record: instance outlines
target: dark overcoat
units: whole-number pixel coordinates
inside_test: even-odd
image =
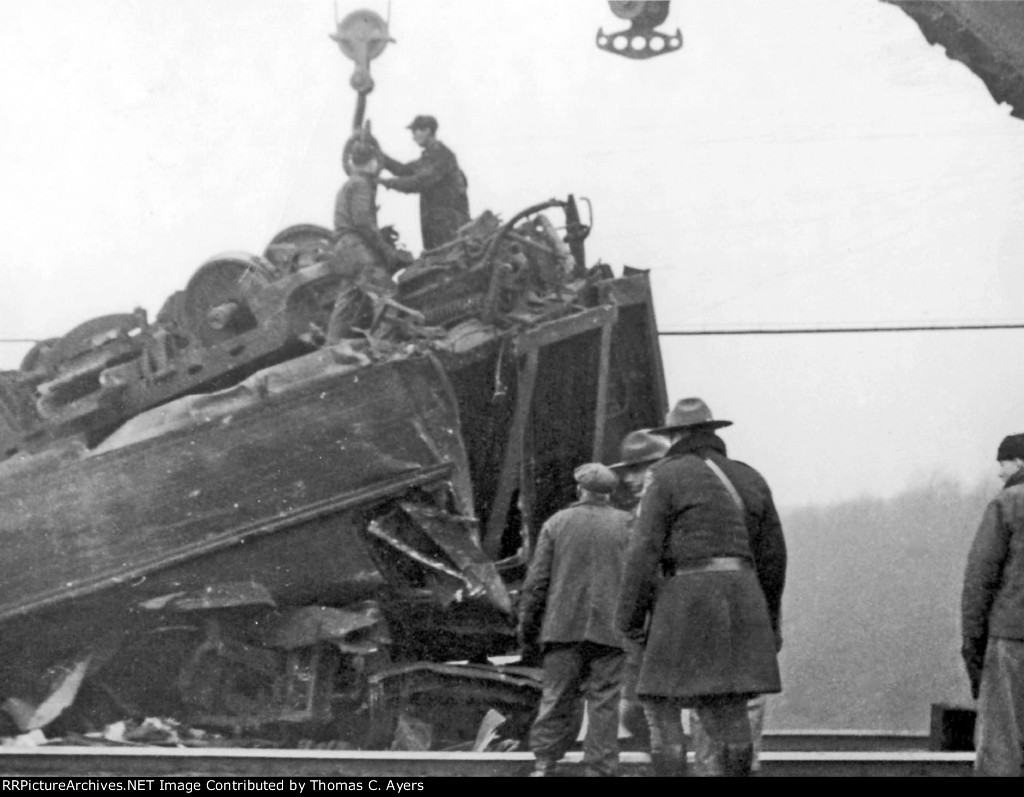
[[[666,458],[651,468],[628,550],[617,620],[622,631],[636,638],[651,614],[638,690],[640,698],[670,698],[682,705],[699,706],[724,697],[745,697],[781,691],[772,621],[753,561],[750,537],[744,517],[728,490],[704,460],[711,459],[727,474],[739,493],[754,496],[753,486],[764,481],[752,468],[727,460],[722,442],[710,432],[671,448]],[[677,568],[698,567],[717,556],[743,560],[748,566],[738,570],[677,573]]]
[[[421,232],[424,250],[434,249],[456,238],[458,229],[470,221],[466,178],[458,163],[455,155],[448,147],[435,139],[425,146],[419,159],[407,164],[403,164],[388,156],[383,154],[383,165],[397,177],[387,183],[392,189],[405,193],[420,193]]]
[[[983,653],[988,636],[1024,640],[1024,471],[1019,471],[1006,481],[1005,486],[986,508],[969,553],[962,591],[962,631],[965,641]]]
[[[713,459],[725,473],[740,495],[744,505],[747,532],[758,580],[766,599],[773,629],[781,640],[781,606],[787,566],[787,551],[781,524],[770,489],[764,478],[756,470],[745,463],[727,458],[723,441],[713,436],[713,444],[707,447],[723,456]]]

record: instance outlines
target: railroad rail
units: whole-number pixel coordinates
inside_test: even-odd
[[[381,777],[406,778],[438,777],[515,777],[527,775],[534,761],[530,753],[399,752],[220,749],[133,747],[50,747],[21,749],[12,747],[0,750],[0,775],[21,777],[112,776],[137,778],[146,777],[320,777],[324,778]],[[895,751],[766,751],[762,757],[762,776],[862,777],[867,776],[970,776],[974,753],[899,750]],[[645,753],[629,752],[621,754],[621,776],[641,776],[649,774],[649,758]],[[563,761],[562,772],[569,776],[581,774],[581,752],[570,752]]]
[[[930,738],[927,734],[912,732],[860,730],[770,730],[764,732],[762,744],[765,751],[784,752],[870,752],[929,751]]]

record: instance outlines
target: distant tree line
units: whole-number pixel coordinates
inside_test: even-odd
[[[960,662],[959,601],[962,575],[968,550],[984,506],[1000,488],[995,478],[987,478],[970,488],[938,475],[888,500],[866,497],[829,505],[781,510],[791,562],[784,601],[783,694],[770,700],[767,725],[774,728],[896,730],[927,732],[932,702],[971,705],[967,682]]]

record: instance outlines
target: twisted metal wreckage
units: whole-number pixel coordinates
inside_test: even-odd
[[[19,370],[0,373],[0,524],[6,545],[0,564],[0,674],[3,734],[46,728],[50,735],[87,732],[115,719],[154,716],[283,740],[316,737],[366,748],[393,745],[396,728],[419,727],[419,746],[443,747],[473,739],[488,708],[508,718],[498,736],[521,737],[540,696],[536,670],[493,664],[487,658],[515,653],[514,602],[540,522],[572,498],[572,469],[582,461],[612,458],[623,433],[659,422],[666,402],[649,282],[645,272],[585,266],[585,226],[572,196],[532,206],[503,222],[487,211],[461,230],[457,239],[423,255],[397,277],[396,303],[368,320],[359,337],[326,347],[322,337],[341,279],[330,263],[333,232],[310,224],[288,228],[272,239],[262,256],[228,253],[204,263],[150,323],[143,311],[94,319],[32,349]],[[365,42],[384,22],[361,11],[340,23],[338,37]],[[372,80],[359,81],[361,115]],[[561,232],[550,214],[564,215]]]

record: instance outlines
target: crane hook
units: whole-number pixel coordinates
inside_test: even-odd
[[[633,59],[645,59],[675,51],[682,47],[683,37],[679,28],[672,36],[655,29],[667,19],[669,12],[669,0],[609,0],[609,5],[614,15],[630,21],[630,27],[617,33],[605,34],[603,28],[598,31],[596,41],[599,49]]]

